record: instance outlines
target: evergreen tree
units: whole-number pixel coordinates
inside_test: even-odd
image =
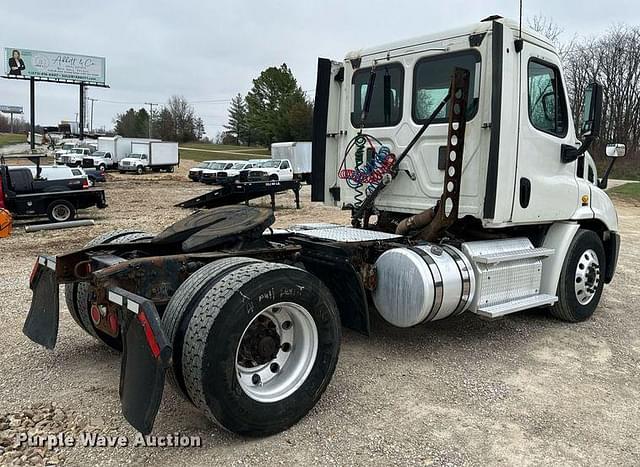
[[[238,145],[246,140],[247,132],[247,111],[245,101],[241,94],[237,94],[232,100],[228,111],[229,115],[228,123],[224,127],[227,133],[232,134],[235,138],[235,144]]]

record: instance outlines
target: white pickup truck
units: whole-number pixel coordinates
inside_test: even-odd
[[[290,161],[287,159],[272,159],[261,162],[251,169],[241,171],[239,177],[240,181],[291,181],[294,177],[293,170]]]

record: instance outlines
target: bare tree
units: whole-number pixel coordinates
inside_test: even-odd
[[[561,59],[564,62],[568,54],[574,49],[577,37],[575,34],[569,41],[563,41],[562,37],[565,31],[562,27],[551,18],[540,14],[527,18],[527,24],[530,28],[546,37],[556,48]]]

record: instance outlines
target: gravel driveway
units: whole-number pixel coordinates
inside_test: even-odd
[[[636,314],[640,298],[640,288],[635,273],[640,260],[640,208],[618,201],[623,244],[616,279],[605,291],[596,315],[586,323],[569,324],[551,319],[541,310],[526,312],[487,322],[471,314],[410,329],[396,329],[375,318],[369,339],[345,329],[337,372],[319,404],[301,422],[284,433],[265,439],[243,439],[219,430],[167,386],[153,434],[201,436],[203,446],[190,448],[112,447],[101,448],[65,447],[57,450],[35,447],[12,449],[14,433],[28,429],[50,434],[65,433],[75,437],[88,432],[136,437],[120,413],[118,393],[119,356],[83,333],[65,311],[63,295],[58,347],[51,353],[30,342],[21,331],[31,295],[26,283],[36,254],[74,249],[103,232],[117,228],[140,227],[155,232],[187,213],[171,205],[208,189],[186,180],[187,160],[176,174],[136,176],[113,175],[107,184],[108,210],[86,212],[98,221],[95,227],[27,234],[18,226],[12,238],[0,240],[0,318],[2,350],[0,365],[0,465],[14,461],[25,464],[62,463],[66,465],[127,464],[152,463],[156,465],[270,464],[370,464],[483,465],[487,464],[558,465],[614,464],[639,465],[640,457],[640,326]],[[347,221],[347,213],[309,204],[307,190],[303,192],[303,210],[295,211],[291,195],[279,197],[278,227],[301,221]]]

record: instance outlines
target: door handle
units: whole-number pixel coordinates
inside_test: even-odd
[[[519,200],[522,208],[527,208],[529,204],[530,200],[531,192],[531,183],[528,178],[522,177],[520,180]]]

